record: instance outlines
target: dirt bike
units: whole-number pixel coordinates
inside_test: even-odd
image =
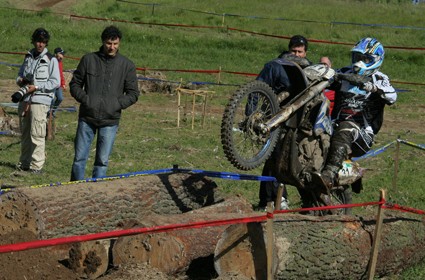
[[[343,167],[339,172],[339,183],[328,192],[313,182],[311,174],[315,172],[319,172],[323,169],[330,144],[333,128],[329,113],[329,102],[322,92],[337,79],[345,79],[358,84],[365,83],[364,78],[357,75],[337,75],[335,70],[324,65],[313,65],[303,69],[297,64],[291,61],[283,61],[282,65],[285,69],[293,88],[291,92],[283,92],[276,94],[271,87],[262,81],[256,80],[242,86],[232,95],[224,111],[221,128],[221,136],[224,153],[229,161],[237,168],[243,170],[252,170],[264,163],[268,166],[269,174],[262,174],[276,177],[278,183],[288,184],[294,186],[298,189],[304,207],[310,207],[345,204],[351,203],[351,192],[350,185],[354,186],[353,190],[358,192],[361,187],[361,170],[357,163],[348,160],[344,162]],[[351,209],[346,208],[341,210],[323,211],[313,211],[314,215],[335,214],[349,214]]]

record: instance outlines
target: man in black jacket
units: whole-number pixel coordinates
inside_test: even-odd
[[[77,68],[69,85],[71,94],[80,104],[78,126],[75,139],[75,154],[71,174],[71,181],[81,180],[85,178],[85,169],[91,144],[97,132],[96,153],[92,177],[97,178],[106,176],[109,157],[112,150],[118,128],[122,110],[137,102],[139,94],[135,65],[127,58],[118,53],[122,34],[119,29],[114,26],[106,27],[101,35],[102,45],[98,51],[83,56]]]

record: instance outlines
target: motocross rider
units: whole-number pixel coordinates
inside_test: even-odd
[[[279,93],[283,91],[291,91],[292,86],[283,65],[284,60],[289,60],[295,62],[303,68],[312,64],[307,58],[308,42],[304,36],[296,35],[290,38],[288,46],[288,51],[284,51],[275,59],[265,64],[262,70],[259,74],[256,79],[265,82],[273,89],[275,93]],[[263,181],[260,183],[259,198],[259,202],[258,207],[262,209],[266,207],[268,202],[276,201],[277,193],[277,186],[272,182],[267,182]],[[270,157],[266,162],[263,168],[262,175],[265,176],[274,176],[272,167],[275,163],[273,157]],[[286,209],[288,208],[286,187],[284,189],[283,196],[281,205],[281,209]]]
[[[390,105],[394,104],[397,98],[397,93],[390,83],[388,76],[379,71],[384,59],[384,47],[377,39],[368,37],[360,40],[351,50],[352,58],[352,65],[338,70],[342,73],[353,73],[364,76],[370,77],[370,81],[362,84],[360,86],[352,84],[345,80],[334,82],[331,87],[336,91],[335,98],[335,103],[332,115],[335,125],[335,129],[331,139],[331,143],[325,166],[321,173],[317,172],[313,174],[313,180],[323,186],[327,192],[331,187],[337,183],[337,176],[338,172],[342,166],[343,161],[350,156],[360,156],[369,151],[374,141],[374,137],[380,130],[383,120],[383,114],[385,105]]]

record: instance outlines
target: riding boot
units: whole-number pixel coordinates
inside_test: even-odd
[[[343,161],[347,158],[348,150],[347,145],[331,145],[331,147],[327,158],[327,162],[321,173],[317,172],[313,172],[313,181],[324,187],[326,191],[330,189],[335,185],[338,173],[342,166]]]

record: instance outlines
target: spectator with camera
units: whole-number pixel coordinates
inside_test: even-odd
[[[54,95],[55,89],[60,86],[60,77],[58,63],[57,59],[49,53],[47,47],[50,37],[48,31],[43,28],[38,28],[32,33],[31,42],[34,47],[25,56],[24,61],[19,70],[18,76],[16,82],[21,88],[12,95],[12,101],[18,103],[18,109],[21,133],[21,153],[17,169],[37,174],[41,173],[45,162],[45,142],[47,121],[46,116],[50,108]]]

